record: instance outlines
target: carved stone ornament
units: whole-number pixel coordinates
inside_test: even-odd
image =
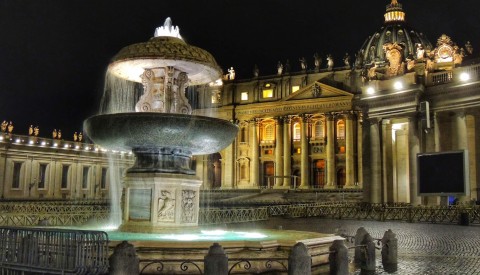
[[[158,208],[157,215],[158,221],[167,222],[174,222],[175,214],[175,191],[173,190],[160,190],[160,194],[158,198]]]
[[[389,62],[386,73],[387,77],[391,77],[404,74],[404,66],[402,52],[402,48],[399,44],[395,43],[386,43],[383,47],[384,50],[386,54],[386,57]]]
[[[322,93],[320,86],[318,84],[314,84],[314,86],[312,88],[312,96],[316,98],[320,97]]]
[[[182,190],[182,223],[191,223],[195,222],[196,218],[195,203],[196,191],[192,190]]]

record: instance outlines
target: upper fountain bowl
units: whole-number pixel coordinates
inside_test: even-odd
[[[84,129],[89,138],[95,143],[107,149],[116,150],[130,150],[140,148],[160,148],[165,147],[172,148],[176,148],[189,151],[194,155],[212,154],[221,150],[231,144],[238,131],[238,126],[228,121],[217,118],[168,113],[159,113],[139,112],[137,113],[123,113],[96,115],[89,118],[84,122]]]
[[[164,67],[173,67],[188,74],[190,85],[195,85],[207,83],[217,80],[221,77],[221,69],[216,62],[213,56],[205,50],[188,44],[180,38],[168,36],[160,36],[152,38],[148,41],[127,46],[120,50],[118,54],[113,59],[109,67],[109,71],[120,78],[140,83],[142,73],[147,69],[153,70]]]

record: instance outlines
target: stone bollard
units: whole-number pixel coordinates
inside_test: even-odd
[[[140,273],[139,266],[139,259],[136,254],[135,247],[131,244],[126,241],[124,241],[118,245],[114,249],[113,254],[109,258],[109,275],[127,275],[138,274]]]
[[[294,245],[288,258],[288,275],[306,275],[311,274],[311,267],[312,261],[311,257],[308,252],[308,249],[305,244],[300,242]]]
[[[382,258],[382,263],[384,267],[385,271],[391,273],[397,271],[398,257],[398,241],[395,235],[390,228],[389,230],[385,232],[381,240],[382,244],[382,248],[381,252]]]
[[[334,240],[332,244],[329,249],[330,253],[329,256],[330,274],[335,275],[349,275],[348,264],[348,250],[345,245],[344,240]]]
[[[217,243],[213,243],[210,247],[208,253],[204,258],[204,275],[228,275],[228,257],[224,250],[222,246]]]
[[[361,247],[359,247],[364,238],[368,233],[363,227],[361,227],[357,229],[355,237],[354,246],[355,244],[354,259],[354,263],[357,265],[361,264],[362,260],[362,257],[364,249]]]
[[[362,259],[361,268],[362,274],[367,274],[374,273],[376,268],[375,266],[376,262],[376,253],[375,248],[376,250],[375,244],[372,237],[367,233],[364,238],[360,245],[365,245]]]

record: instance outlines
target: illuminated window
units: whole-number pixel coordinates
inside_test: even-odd
[[[39,169],[39,175],[38,188],[40,189],[44,189],[45,187],[46,178],[46,174],[47,164],[40,164]]]
[[[90,167],[83,167],[83,171],[82,184],[82,189],[87,189],[88,187],[88,179],[89,171]]]
[[[292,93],[294,93],[300,89],[300,86],[292,86]]]
[[[273,96],[273,89],[264,89],[262,90],[263,94],[263,98],[272,98]]]
[[[274,139],[275,125],[273,123],[269,123],[264,126],[264,131],[263,140],[266,141],[273,141]]]
[[[339,120],[337,123],[337,139],[345,139],[345,122],[343,120]]]
[[[14,162],[13,165],[13,175],[12,188],[15,189],[21,188],[20,187],[20,179],[22,164],[24,163],[18,162]]]
[[[61,187],[62,189],[66,189],[68,186],[68,179],[70,167],[70,165],[63,165],[62,168],[62,172]]]
[[[244,101],[248,100],[248,93],[246,92],[242,92],[241,95],[241,100]]]
[[[216,104],[220,103],[221,98],[220,93],[219,91],[213,91],[212,94],[211,98],[211,102],[212,104]]]
[[[314,136],[317,140],[318,139],[324,138],[324,126],[323,121],[322,121],[318,120],[320,121],[315,122],[314,127]]]
[[[299,122],[295,122],[293,126],[293,130],[294,134],[293,133],[294,140],[300,140],[301,136],[301,126]]]

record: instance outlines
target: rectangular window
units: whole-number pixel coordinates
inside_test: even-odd
[[[69,171],[70,165],[63,165],[62,168],[62,174],[61,187],[62,189],[66,189],[68,186],[68,181]]]
[[[300,86],[292,86],[292,93],[294,93],[300,89]]]
[[[101,189],[106,189],[107,178],[107,174],[108,168],[102,168],[101,177]]]
[[[82,184],[82,189],[87,189],[88,187],[88,179],[89,171],[90,167],[83,167],[83,171]]]
[[[273,89],[264,89],[262,90],[263,94],[263,98],[272,98],[273,96]]]
[[[38,188],[40,189],[44,189],[45,187],[46,178],[46,174],[47,164],[41,164],[39,165]]]
[[[248,93],[246,92],[242,92],[241,95],[241,100],[243,101],[247,101],[248,99]]]
[[[12,188],[15,189],[19,189],[20,187],[20,179],[22,164],[21,162],[14,162],[13,165],[13,175]]]

